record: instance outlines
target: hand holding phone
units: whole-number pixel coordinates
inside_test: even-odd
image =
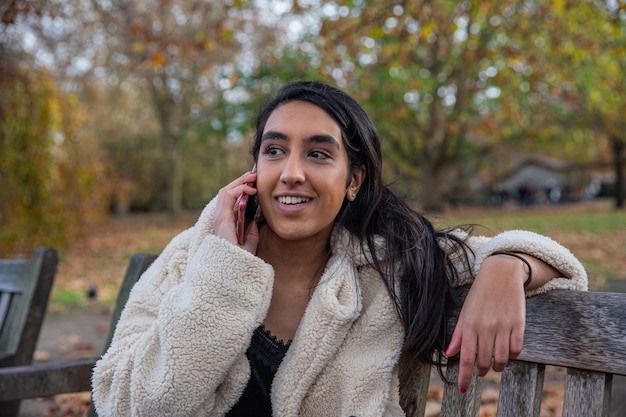
[[[256,195],[250,195],[243,193],[238,197],[237,204],[237,214],[236,223],[238,244],[242,245],[245,244],[246,236],[250,222],[254,221],[258,207],[258,200]],[[256,172],[256,163],[253,167],[251,172]],[[252,183],[251,186],[255,186],[255,183]]]

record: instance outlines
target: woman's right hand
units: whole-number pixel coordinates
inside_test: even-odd
[[[257,193],[256,188],[250,185],[256,181],[256,172],[247,172],[218,191],[218,197],[214,222],[215,234],[220,237],[255,254],[259,238],[258,228],[256,222],[251,222],[247,231],[247,237],[244,245],[239,245],[237,239],[237,232],[236,228],[237,220],[237,201],[239,196],[243,193],[253,195]]]

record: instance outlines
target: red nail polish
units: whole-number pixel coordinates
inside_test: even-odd
[[[465,393],[467,392],[467,387],[463,386],[460,387],[460,392],[464,394]]]

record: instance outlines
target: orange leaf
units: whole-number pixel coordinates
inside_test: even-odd
[[[153,53],[150,59],[150,67],[155,68],[159,68],[165,66],[166,61],[165,57],[162,53],[157,51]]]
[[[234,74],[230,76],[229,79],[230,82],[233,86],[237,84],[237,83],[241,77],[239,74]]]

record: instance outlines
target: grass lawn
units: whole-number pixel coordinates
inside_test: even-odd
[[[522,208],[515,207],[503,208],[468,208],[456,209],[430,218],[440,227],[459,224],[477,224],[485,226],[477,229],[480,234],[490,235],[506,229],[522,229],[534,231],[549,236],[567,246],[583,263],[589,272],[591,289],[602,289],[607,280],[626,279],[626,210],[614,211],[610,201],[596,201],[578,204]],[[89,287],[94,286],[98,289],[98,304],[107,309],[113,304],[128,261],[133,254],[141,252],[160,253],[170,239],[194,223],[199,212],[184,214],[180,219],[173,221],[164,214],[136,214],[122,218],[114,218],[104,227],[94,231],[60,251],[61,259],[52,295],[51,310],[62,310],[68,306],[90,303],[86,295]]]
[[[611,201],[601,200],[591,202],[563,205],[522,208],[517,207],[502,209],[469,208],[453,210],[437,218],[436,223],[441,226],[447,226],[465,223],[483,225],[476,230],[482,234],[491,235],[505,230],[518,229],[530,230],[550,237],[568,247],[581,261],[588,271],[591,289],[598,290],[602,289],[608,280],[626,280],[626,209],[618,211],[614,209]]]

